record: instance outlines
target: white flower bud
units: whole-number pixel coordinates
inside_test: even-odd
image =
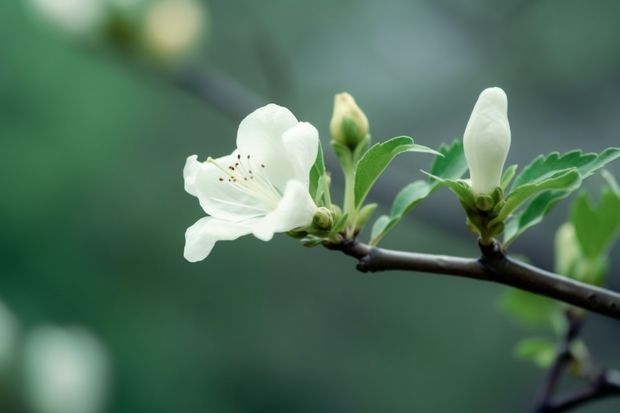
[[[156,58],[174,62],[190,53],[198,44],[205,34],[208,17],[205,6],[194,0],[158,0],[149,7],[146,13],[143,30],[143,39],[146,51]]]
[[[465,130],[463,139],[464,151],[470,173],[472,191],[477,195],[487,195],[493,192],[500,184],[503,167],[510,147],[511,136],[507,113],[507,98],[505,93],[500,87],[486,88],[480,95],[475,105]]]

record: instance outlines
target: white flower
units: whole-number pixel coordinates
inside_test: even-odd
[[[264,241],[270,240],[275,232],[284,232],[299,227],[310,225],[317,208],[309,193],[309,172],[316,159],[319,142],[317,129],[309,123],[299,122],[289,110],[274,104],[270,104],[257,110],[245,118],[239,126],[237,137],[237,149],[230,155],[199,162],[195,154],[188,158],[184,170],[185,190],[198,198],[203,209],[209,216],[200,219],[186,231],[185,258],[192,263],[207,257],[216,242],[222,240],[232,240],[249,233]]]
[[[96,413],[102,411],[104,403],[107,397],[108,363],[107,355],[99,341],[86,331],[79,329],[65,329],[48,326],[38,328],[28,335],[24,350],[24,372],[27,398],[33,411],[37,413]]]
[[[485,89],[480,95],[475,105],[465,130],[463,141],[465,156],[469,167],[472,191],[477,195],[487,195],[494,191],[500,184],[503,167],[510,147],[511,134],[507,116],[507,98],[505,92],[499,87]]]

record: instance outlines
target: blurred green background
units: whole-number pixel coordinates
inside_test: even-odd
[[[23,331],[43,323],[84,326],[101,339],[111,357],[112,391],[106,412],[181,412],[258,413],[309,412],[524,412],[531,406],[545,372],[512,357],[513,344],[530,331],[515,325],[497,309],[503,287],[447,277],[406,273],[358,274],[352,259],[319,248],[307,250],[283,235],[267,244],[250,237],[218,245],[206,261],[191,265],[182,258],[185,229],[203,215],[196,200],[183,191],[182,168],[187,155],[216,156],[231,152],[241,114],[218,105],[224,95],[205,103],[169,79],[175,74],[132,62],[121,54],[80,44],[38,22],[25,1],[0,1],[0,297],[19,318]],[[368,115],[374,140],[405,134],[432,148],[461,136],[478,93],[487,86],[502,86],[508,94],[513,141],[509,162],[523,165],[539,153],[578,148],[595,151],[620,143],[620,3],[616,1],[421,1],[274,1],[210,0],[209,40],[192,63],[194,73],[233,83],[240,92],[237,110],[261,101],[281,103],[318,128],[326,149],[333,94],[350,91]],[[476,256],[476,240],[464,229],[462,212],[450,193],[441,193],[423,205],[385,240],[384,246],[421,251]],[[619,323],[592,315],[584,334],[599,362],[620,368]],[[552,268],[552,234],[567,212],[560,206],[546,224],[528,233],[512,248],[546,269]],[[404,155],[370,196],[386,205],[397,191],[430,164],[429,156]],[[607,400],[579,410],[585,412],[618,412],[619,400]],[[336,191],[342,182],[330,154]],[[620,290],[620,277],[611,276],[612,287]]]

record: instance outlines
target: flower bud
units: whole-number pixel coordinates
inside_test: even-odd
[[[511,135],[507,115],[507,98],[505,92],[499,87],[485,89],[480,95],[474,107],[464,133],[463,143],[465,156],[469,168],[471,180],[471,188],[475,195],[486,195],[492,193],[494,189],[500,186],[502,171],[510,147]]]
[[[351,149],[355,149],[368,135],[369,129],[369,123],[366,116],[356,103],[353,97],[346,92],[335,95],[334,102],[334,109],[330,125],[330,131],[333,139]]]
[[[321,207],[316,210],[312,220],[312,225],[316,228],[320,230],[329,230],[333,225],[334,221],[332,212],[328,208],[324,207]]]
[[[204,36],[208,18],[206,7],[195,0],[157,0],[146,12],[143,30],[143,39],[146,52],[155,58],[168,62],[175,62],[189,54]]]

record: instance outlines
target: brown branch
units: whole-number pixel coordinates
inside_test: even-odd
[[[327,246],[358,259],[357,269],[363,272],[374,272],[392,270],[416,271],[457,276],[503,284],[565,302],[581,308],[620,320],[620,294],[616,292],[584,283],[516,261],[506,256],[497,243],[481,248],[483,255],[478,259],[390,250],[369,246],[355,240],[345,240],[338,244]]]

